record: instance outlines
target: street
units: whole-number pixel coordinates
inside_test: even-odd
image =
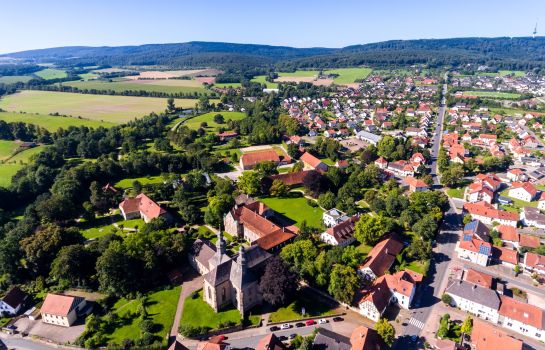
[[[58,349],[58,347],[47,345],[43,343],[34,342],[34,341],[24,338],[2,335],[0,338],[6,345],[8,349],[25,350],[45,350]]]

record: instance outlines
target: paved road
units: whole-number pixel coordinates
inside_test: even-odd
[[[28,339],[24,338],[14,337],[2,335],[1,339],[6,345],[8,349],[25,350],[46,350],[57,349],[57,347],[48,345],[42,343],[34,342]]]
[[[418,344],[411,340],[414,337],[420,338],[422,330],[428,322],[433,308],[440,300],[444,288],[448,279],[448,272],[450,264],[453,259],[455,246],[461,231],[461,217],[457,212],[452,202],[449,201],[449,208],[445,215],[442,227],[437,237],[428,274],[414,298],[413,308],[409,319],[402,320],[402,324],[404,328],[393,348],[401,350],[423,348],[422,340],[418,339]],[[431,155],[432,160],[430,166],[432,175],[434,179],[434,188],[441,189],[439,178],[437,175],[437,157],[439,150],[442,136],[445,111],[447,85],[443,84],[443,95],[439,109],[435,128],[432,140]]]

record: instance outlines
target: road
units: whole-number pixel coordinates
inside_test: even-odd
[[[461,216],[456,211],[454,204],[449,200],[449,208],[446,213],[442,226],[436,240],[436,246],[433,251],[431,264],[427,276],[415,296],[412,310],[411,317],[402,321],[404,326],[402,334],[400,334],[393,348],[401,350],[423,348],[423,343],[421,337],[422,330],[429,321],[430,316],[435,305],[440,302],[442,293],[448,280],[448,272],[455,253],[455,247],[462,228]],[[435,189],[441,189],[441,187],[437,171],[437,157],[440,147],[443,130],[443,125],[446,108],[446,100],[447,84],[445,83],[442,90],[442,97],[439,109],[434,132],[432,139],[430,172],[433,177]],[[417,344],[411,339],[415,337],[420,338]],[[447,76],[445,73],[445,81]]]
[[[1,340],[7,345],[8,349],[25,350],[44,350],[59,349],[56,347],[32,341],[28,339],[24,338],[1,335]]]

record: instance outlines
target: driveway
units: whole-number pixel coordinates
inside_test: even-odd
[[[194,292],[202,288],[203,284],[203,277],[198,274],[193,268],[187,267],[183,274],[184,278],[176,312],[170,334],[171,339],[177,338],[178,330],[183,313],[183,307],[185,299]]]
[[[41,319],[35,320],[31,320],[25,317],[16,321],[15,324],[19,332],[25,332],[32,336],[47,339],[60,344],[69,343],[73,343],[78,336],[82,334],[85,328],[85,325],[82,319],[78,320],[72,327],[65,327],[43,323]]]

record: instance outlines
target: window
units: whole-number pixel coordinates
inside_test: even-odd
[[[208,297],[211,301],[212,299],[212,292],[210,287],[208,287]]]
[[[511,324],[513,323],[509,322],[506,324],[510,327],[513,325]]]
[[[225,302],[226,298],[226,291],[224,286],[222,289],[222,302]]]
[[[535,336],[539,338],[541,337],[541,333],[536,333]]]

